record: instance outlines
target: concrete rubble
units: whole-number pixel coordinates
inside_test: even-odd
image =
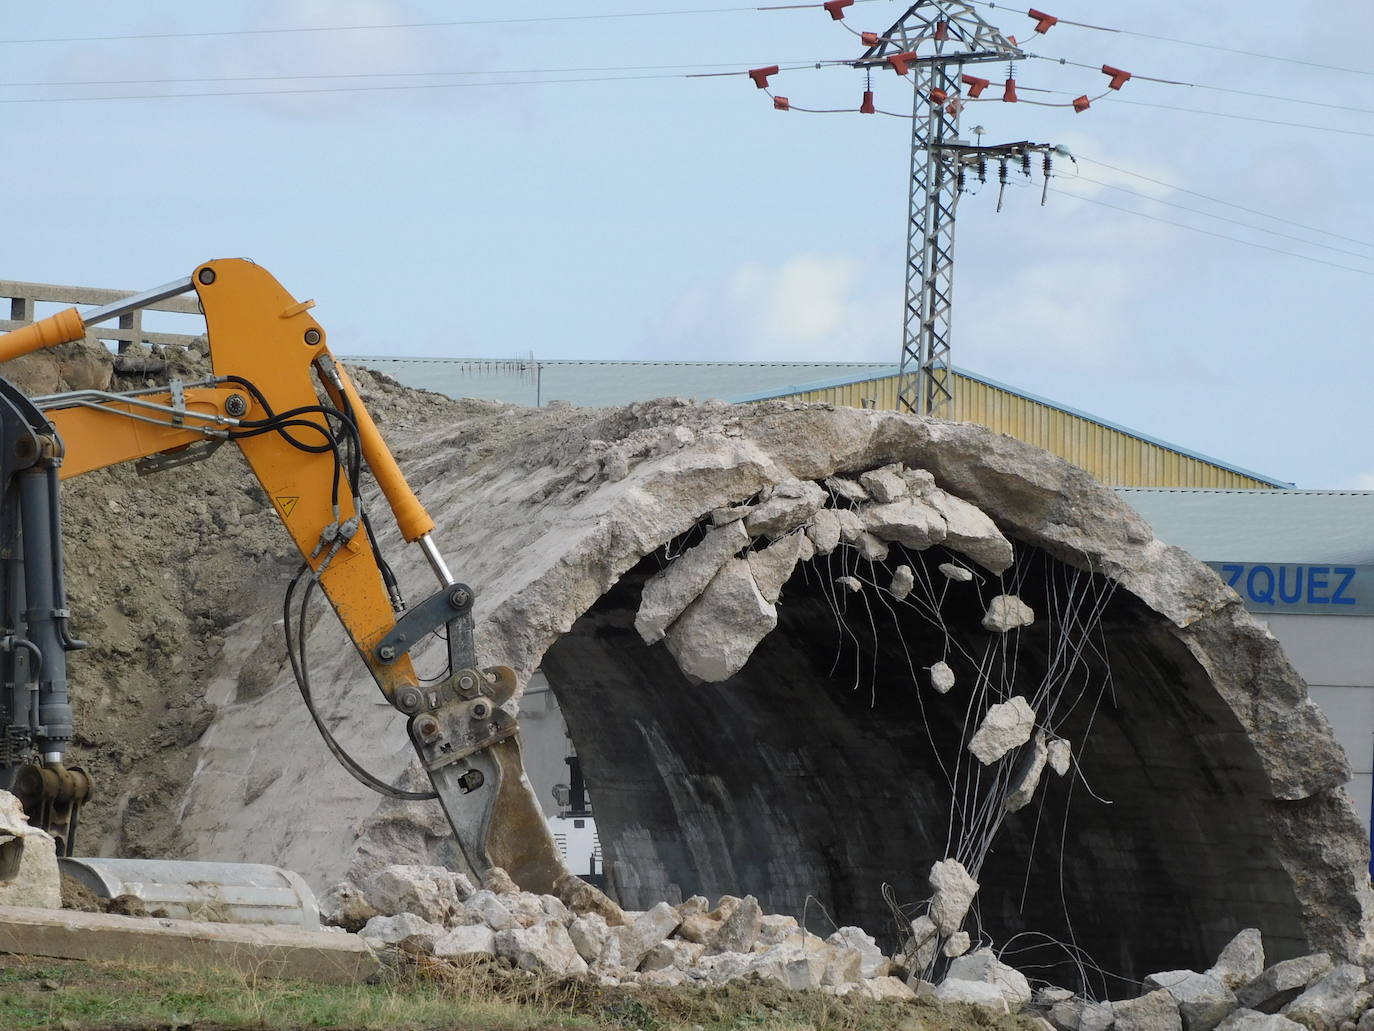
[[[19,799],[9,792],[0,790],[0,906],[13,906],[58,909],[61,905],[60,877],[54,839],[43,830],[30,826]]]

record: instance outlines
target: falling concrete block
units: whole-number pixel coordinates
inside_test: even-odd
[[[890,550],[888,544],[867,531],[862,531],[855,542],[861,556],[870,562],[881,562],[887,558]]]
[[[1240,931],[1222,950],[1213,966],[1204,973],[1214,978],[1230,989],[1236,989],[1258,978],[1264,972],[1264,953],[1261,931],[1251,928]]]
[[[972,571],[962,566],[951,563],[942,563],[936,568],[948,579],[955,582],[970,582],[974,577]]]
[[[851,593],[859,593],[862,589],[862,583],[856,578],[849,576],[836,577],[835,583]]]
[[[958,860],[944,859],[933,863],[928,880],[935,892],[930,905],[930,916],[937,930],[944,936],[952,935],[959,930],[975,896],[979,889],[978,883]]]
[[[1034,621],[1034,613],[1032,608],[1013,595],[1001,595],[992,599],[981,625],[991,632],[1006,633],[1013,629],[1031,625]]]
[[[945,956],[949,958],[956,958],[965,955],[971,946],[971,940],[968,932],[960,930],[952,935],[946,940],[943,950]]]
[[[1036,714],[1024,697],[1018,695],[1007,702],[990,706],[981,726],[968,743],[968,750],[986,766],[999,759],[1012,749],[1027,743],[1034,729]]]
[[[1071,766],[1072,750],[1071,742],[1063,738],[1054,738],[1048,742],[1048,765],[1057,775],[1062,776],[1066,774]]]
[[[635,627],[644,641],[649,644],[662,640],[668,627],[704,592],[722,566],[747,545],[750,539],[743,522],[735,521],[708,531],[704,539],[646,582],[642,591],[639,609],[635,619]]]
[[[988,515],[972,504],[938,489],[930,489],[922,493],[922,499],[932,506],[944,520],[946,527],[944,546],[966,556],[997,575],[1012,566],[1014,555],[1012,546]]]
[[[859,479],[860,483],[873,499],[880,503],[892,502],[908,494],[909,487],[906,480],[901,474],[901,465],[894,465],[861,473]]]
[[[791,576],[800,558],[801,544],[807,539],[803,533],[795,532],[773,543],[767,549],[751,551],[746,558],[760,593],[767,602],[774,604],[778,601],[783,586]]]
[[[840,527],[840,535],[843,542],[853,544],[858,540],[859,535],[865,531],[865,521],[855,509],[839,509],[835,511]]]
[[[828,555],[839,545],[841,537],[841,523],[836,510],[822,509],[815,513],[805,529],[805,533],[814,546],[816,553],[820,555]]]
[[[955,675],[950,666],[944,660],[930,666],[931,687],[940,694],[948,693],[955,684]]]
[[[889,592],[893,598],[899,601],[904,600],[909,596],[914,586],[914,574],[912,568],[907,565],[900,565],[894,572],[889,588]]]
[[[923,550],[944,541],[946,532],[945,521],[932,506],[920,499],[909,497],[885,504],[872,505],[862,509],[863,527],[882,540],[894,541],[914,550]]]
[[[940,933],[934,921],[929,915],[923,914],[910,922],[911,938],[907,945],[907,954],[911,961],[909,965],[917,970],[925,970],[934,960],[938,949]]]
[[[1043,733],[1037,733],[1034,738],[1029,755],[1024,757],[1013,776],[1012,786],[1005,800],[1004,807],[1007,812],[1015,812],[1025,807],[1031,800],[1038,786],[1048,758],[1048,748]]]
[[[813,482],[792,480],[776,485],[773,496],[755,507],[744,520],[744,528],[752,536],[765,536],[777,538],[805,524],[823,507],[828,499],[828,494]]]
[[[732,676],[744,666],[758,644],[777,624],[777,609],[762,597],[746,559],[730,559],[716,574],[706,589],[668,629],[665,639],[666,646],[683,672],[707,682],[721,682]]]

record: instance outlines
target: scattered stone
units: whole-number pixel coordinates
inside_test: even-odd
[[[946,940],[943,950],[945,957],[956,958],[965,955],[971,947],[971,940],[968,932],[960,930],[952,935]]]
[[[941,935],[948,936],[958,931],[979,888],[978,882],[971,877],[959,860],[945,859],[933,863],[928,880],[935,893],[930,905],[930,917]]]
[[[1067,773],[1071,765],[1072,751],[1071,742],[1063,738],[1053,738],[1048,745],[1048,765],[1057,775],[1062,776]],[[1226,985],[1230,988],[1235,986],[1231,984]],[[1262,964],[1262,950],[1261,952],[1261,966]]]
[[[902,472],[903,478],[907,481],[909,492],[913,494],[920,494],[929,489],[934,487],[936,482],[933,474],[926,469],[904,468]]]
[[[828,944],[840,948],[848,948],[856,950],[860,953],[861,961],[859,976],[866,979],[885,976],[890,968],[890,963],[879,948],[874,938],[858,927],[846,926],[839,929],[825,939]]]
[[[944,541],[946,530],[944,520],[934,508],[920,499],[908,497],[890,503],[869,506],[862,510],[863,527],[883,540],[894,541],[914,550],[923,550]]]
[[[938,949],[940,933],[935,923],[930,916],[924,914],[911,921],[910,925],[912,937],[907,945],[908,966],[915,971],[924,971],[934,960]]]
[[[841,541],[841,522],[835,511],[830,509],[822,509],[817,511],[805,529],[805,533],[814,546],[816,555],[827,555],[834,551]]]
[[[637,983],[643,986],[665,988],[676,987],[686,982],[687,976],[682,970],[670,967],[647,971],[640,974]]]
[[[1029,740],[1034,729],[1036,714],[1024,697],[1018,695],[1009,701],[990,706],[983,722],[968,744],[967,749],[986,766],[999,759],[1012,749],[1024,744]]]
[[[903,600],[909,596],[914,586],[914,573],[910,566],[904,564],[897,567],[893,574],[889,588],[889,592],[893,598],[899,601]]]
[[[705,953],[705,946],[676,939],[669,939],[653,947],[645,956],[640,965],[641,971],[647,971],[667,969],[674,969],[685,973]]]
[[[29,825],[19,798],[6,791],[0,791],[0,905],[52,909],[61,909],[61,880],[54,839],[44,831]]]
[[[762,550],[751,551],[746,558],[761,596],[770,604],[777,604],[782,588],[791,576],[800,558],[801,544],[807,539],[803,533],[795,532]]]
[[[908,483],[901,473],[901,465],[894,465],[862,473],[859,478],[860,483],[873,499],[880,503],[890,503],[908,494]]]
[[[1186,1031],[1211,1031],[1238,1006],[1236,996],[1222,982],[1211,976],[1188,970],[1175,970],[1148,975],[1144,982],[1146,988],[1167,990],[1177,1005]]]
[[[1007,1001],[997,986],[981,981],[967,981],[951,978],[947,978],[935,988],[934,997],[942,1003],[961,1003],[971,1005],[986,1014],[994,1016],[1003,1016],[1010,1012]]]
[[[948,579],[955,582],[968,582],[973,580],[974,575],[970,569],[951,563],[942,563],[936,568]]]
[[[851,593],[858,593],[862,591],[862,583],[856,578],[849,576],[842,576],[835,579],[835,583],[843,587]]]
[[[833,476],[824,479],[824,485],[837,495],[855,503],[862,502],[870,500],[870,494],[855,480],[837,476]]]
[[[870,562],[882,562],[887,558],[890,550],[888,544],[867,531],[862,531],[855,542],[861,556]]]
[[[940,661],[930,667],[931,686],[938,693],[943,694],[947,693],[952,689],[956,682],[953,670],[946,662]]]
[[[865,531],[865,524],[863,519],[856,510],[848,509],[840,509],[835,512],[840,528],[841,541],[852,544],[858,539],[859,534]]]
[[[419,916],[432,923],[443,925],[451,923],[462,902],[455,884],[455,874],[444,867],[391,864],[381,869],[367,885],[366,896],[379,913],[393,915],[405,912]],[[472,894],[471,882],[463,876],[464,899]]]
[[[484,879],[484,888],[499,895],[516,895],[521,893],[518,886],[504,869],[498,866],[494,866],[488,872]]]
[[[1254,928],[1242,930],[1224,947],[1213,966],[1205,973],[1233,990],[1258,978],[1264,972],[1264,954],[1261,932]],[[1053,748],[1060,738],[1051,743],[1051,766],[1054,759]],[[1068,742],[1063,743],[1067,753]],[[1064,764],[1067,770],[1067,758]]]
[[[789,942],[770,947],[758,956],[751,966],[754,972],[764,979],[774,981],[794,990],[803,990],[820,986],[824,978],[824,958],[819,956],[799,942]]]
[[[966,556],[997,575],[1011,567],[1014,558],[1012,546],[984,511],[935,487],[922,492],[922,497],[944,520],[946,527],[944,546]]]
[[[756,898],[750,894],[736,904],[707,944],[712,952],[731,952],[746,953],[752,950],[759,937],[762,924],[762,912]]]
[[[566,905],[556,897],[551,895],[541,895],[539,899],[542,911],[546,917],[567,926],[572,919],[573,915]]]
[[[1310,984],[1333,968],[1331,957],[1325,953],[1318,953],[1279,962],[1267,968],[1256,978],[1235,991],[1240,1007],[1274,1014],[1294,999]]]
[[[816,556],[816,550],[810,538],[805,533],[799,534],[798,553],[798,562],[803,563],[809,562]]]
[[[1219,1025],[1216,1031],[1309,1031],[1304,1026],[1278,1014],[1265,1014],[1249,1009],[1238,1009]]]
[[[708,983],[718,985],[745,976],[751,972],[755,960],[754,956],[735,953],[723,953],[714,955],[703,956],[697,965],[697,969]]]
[[[432,953],[436,942],[447,934],[444,928],[409,913],[403,913],[392,916],[376,916],[369,921],[358,934],[372,944],[393,946],[409,952]]]
[[[1022,757],[1012,779],[1012,786],[1004,803],[1006,811],[1011,812],[1019,811],[1031,801],[1038,786],[1048,757],[1048,749],[1043,733],[1036,733],[1032,741],[1030,752]]]
[[[482,923],[496,931],[508,930],[516,927],[518,922],[511,911],[494,892],[484,889],[474,893],[464,904],[465,911],[471,918],[471,922]]]
[[[852,991],[863,997],[877,1001],[892,1000],[904,1002],[914,1001],[917,997],[915,992],[897,977],[884,975],[845,985],[836,986],[836,996],[842,996]]]
[[[589,968],[574,946],[567,929],[560,924],[549,922],[526,928],[518,928],[497,932],[494,937],[495,954],[511,959],[519,969],[560,976],[585,974]]]
[[[981,948],[971,954],[958,957],[951,962],[946,976],[957,980],[986,982],[995,986],[1000,991],[1012,1010],[1018,1009],[1031,1001],[1033,994],[1026,977],[1014,968],[1000,962],[990,948]]]
[[[648,580],[642,589],[640,604],[635,620],[636,629],[645,643],[652,644],[663,639],[668,628],[707,589],[720,569],[749,543],[749,535],[740,521],[734,521],[707,532],[706,537]]]
[[[741,520],[752,510],[752,506],[746,505],[741,505],[712,510],[711,517],[712,526],[719,527]]]
[[[318,899],[322,922],[327,926],[339,927],[356,934],[371,919],[382,914],[366,897],[360,888],[349,881],[342,881],[331,886]]]
[[[828,500],[828,494],[813,482],[792,480],[777,485],[772,497],[753,508],[744,521],[744,528],[750,536],[765,536],[777,538],[805,524]]]
[[[477,955],[495,955],[495,932],[490,928],[481,924],[473,924],[453,928],[433,943],[432,951],[435,956],[442,958]]]
[[[647,953],[655,946],[661,943],[679,927],[681,921],[675,909],[666,902],[661,902],[642,914],[630,925],[619,930],[620,961],[628,969],[637,969]]]
[[[553,885],[554,895],[575,914],[585,915],[595,913],[601,916],[608,926],[614,927],[625,925],[628,921],[621,907],[593,885],[570,873],[559,874]]]
[[[1182,1031],[1183,1027],[1181,1016],[1172,996],[1166,990],[1155,990],[1138,998],[1112,1003],[1112,1010],[1115,1020],[1114,1031]]]
[[[731,559],[718,571],[705,590],[667,630],[665,645],[683,672],[704,681],[715,683],[727,680],[743,667],[760,641],[777,625],[777,610],[760,593],[746,559]]]
[[[710,914],[694,908],[686,911],[679,907],[681,923],[676,933],[678,937],[686,941],[705,945],[713,938],[722,923],[721,919]]]
[[[764,915],[761,920],[758,942],[766,946],[780,943],[798,932],[799,928],[796,918],[789,915],[777,914],[773,915]],[[847,930],[841,927],[841,931]]]
[[[992,599],[982,622],[984,628],[992,632],[1006,633],[1013,629],[1031,625],[1034,621],[1034,614],[1032,609],[1014,595],[1001,595]]]
[[[1114,1025],[1115,1017],[1111,1005],[1083,999],[1071,999],[1053,1003],[1048,1014],[1052,1024],[1060,1031],[1108,1031]]]
[[[592,912],[574,917],[568,925],[569,936],[580,956],[590,965],[596,964],[600,958],[612,933],[605,920],[599,913]]]
[[[1283,1016],[1309,1027],[1332,1028],[1355,1017],[1369,1000],[1369,994],[1360,990],[1367,980],[1365,971],[1355,964],[1340,964],[1314,982],[1300,995],[1281,1010]]]

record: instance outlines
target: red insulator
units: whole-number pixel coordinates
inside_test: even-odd
[[[1120,90],[1123,85],[1132,78],[1132,73],[1110,66],[1103,64],[1101,71],[1110,78],[1109,87],[1114,90]]]
[[[753,80],[757,88],[762,89],[767,87],[769,77],[779,72],[779,66],[775,65],[761,68],[753,69],[748,72],[749,77]]]
[[[1049,29],[1058,23],[1058,18],[1032,8],[1027,11],[1028,16],[1036,21],[1035,32],[1043,34],[1048,32]]]
[[[963,84],[970,87],[968,92],[970,97],[974,98],[978,98],[981,94],[990,84],[990,80],[984,78],[980,78],[967,74],[962,74],[962,80]]]
[[[898,75],[906,75],[909,64],[917,59],[916,52],[904,52],[899,54],[891,54],[887,56],[886,60]]]
[[[933,39],[936,41],[946,41],[949,39],[948,22],[944,20],[941,20],[936,23]]]
[[[879,35],[875,32],[870,32],[866,31],[861,33],[861,42],[866,46],[875,46],[879,41]]]
[[[958,116],[962,111],[965,103],[958,97],[954,97],[949,103],[946,108],[947,113],[952,116]]]
[[[1083,95],[1073,101],[1073,107],[1076,113],[1081,113],[1089,109],[1091,105],[1091,100],[1085,95]]]
[[[838,21],[844,19],[843,9],[853,5],[854,0],[826,0],[822,5],[832,18],[832,20]]]
[[[1003,101],[1009,103],[1019,102],[1016,87],[1016,82],[1014,78],[1010,78],[1006,80],[1004,88]]]
[[[932,102],[938,105],[944,104],[948,100],[949,96],[946,90],[939,88],[935,88],[930,91],[930,98]]]
[[[863,99],[858,112],[868,114],[873,114],[877,112],[873,101],[874,93],[870,89],[863,92]]]
[[[775,95],[773,98],[773,105],[776,110],[786,111],[790,110],[790,106],[788,98],[784,96]]]

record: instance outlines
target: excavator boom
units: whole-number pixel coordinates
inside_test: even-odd
[[[298,302],[266,270],[244,259],[208,261],[187,278],[93,311],[70,309],[0,337],[0,361],[85,336],[89,326],[181,293],[195,291],[205,314],[213,374],[206,380],[126,393],[87,390],[29,400],[0,379],[0,426],[7,455],[13,438],[32,462],[4,473],[3,535],[23,541],[24,563],[7,563],[11,594],[51,586],[58,595],[46,609],[62,614],[29,622],[13,611],[0,648],[12,700],[37,695],[37,706],[12,702],[7,710],[17,748],[0,749],[0,771],[15,768],[17,751],[39,752],[45,780],[29,793],[62,796],[90,788],[61,764],[71,732],[64,654],[73,647],[62,592],[57,480],[125,461],[142,460],[156,470],[186,463],[230,440],[238,446],[303,558],[301,573],[288,589],[285,624],[289,656],[308,710],[329,747],[353,775],[381,792],[404,798],[435,798],[442,804],[468,863],[479,876],[497,864],[528,890],[547,892],[565,869],[523,773],[517,734],[514,673],[506,667],[477,668],[473,645],[473,590],[455,579],[432,536],[436,526],[406,479],[346,371],[328,349],[325,330],[312,315],[313,301]],[[315,713],[303,638],[306,610],[316,589],[324,593],[386,700],[408,716],[407,731],[433,786],[433,793],[401,792],[358,768]],[[433,596],[408,607],[383,555],[359,483],[363,465],[371,472],[405,541],[420,547],[439,584]],[[408,652],[440,626],[448,629],[449,675],[438,684],[420,684]],[[37,494],[36,478],[42,478],[45,506],[22,501]],[[30,587],[36,569],[52,571]],[[44,549],[47,562],[29,567]]]

